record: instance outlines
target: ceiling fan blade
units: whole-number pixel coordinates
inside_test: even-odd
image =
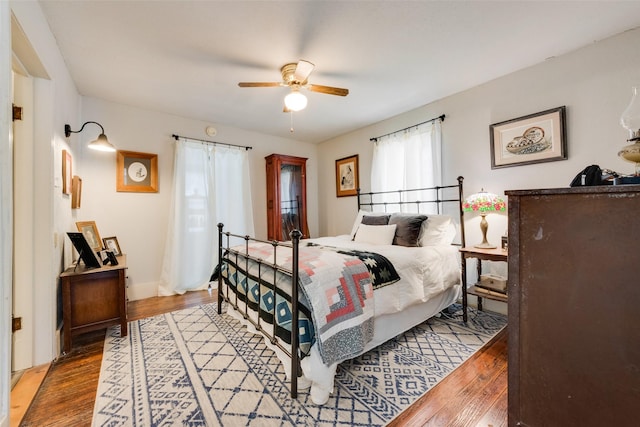
[[[311,84],[305,86],[308,90],[321,93],[340,96],[348,96],[349,90],[347,89],[327,86]]]
[[[282,82],[241,82],[237,84],[240,87],[277,87],[282,86]]]
[[[297,64],[294,74],[294,77],[296,81],[301,83],[306,81],[309,76],[313,70],[315,66],[313,63],[304,60],[300,60]]]

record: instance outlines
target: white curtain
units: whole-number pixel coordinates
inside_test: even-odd
[[[371,192],[392,191],[440,186],[442,182],[441,153],[441,123],[439,119],[431,122],[415,126],[411,128],[380,137],[374,143],[374,147],[371,174]],[[424,199],[424,194],[407,195],[406,201],[414,197],[414,200]],[[383,200],[386,201],[398,200],[398,196],[390,195]]]
[[[181,294],[187,291],[207,288],[210,277],[218,260],[218,223],[223,223],[225,230],[242,235],[254,235],[250,184],[248,152],[243,148],[221,146],[181,139],[175,142],[174,181],[165,252],[160,280],[159,295]]]

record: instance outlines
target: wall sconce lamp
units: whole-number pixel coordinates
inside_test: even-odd
[[[73,133],[78,133],[82,132],[84,128],[87,124],[92,123],[98,125],[101,129],[101,134],[97,138],[97,139],[89,143],[88,147],[94,150],[106,152],[116,152],[116,147],[109,142],[104,132],[103,126],[98,123],[94,121],[86,121],[78,131],[72,131],[69,124],[65,124],[65,137],[69,137]]]
[[[480,190],[482,191],[466,198],[463,204],[463,210],[466,212],[479,212],[482,217],[480,224],[480,226],[483,236],[483,242],[474,246],[477,248],[492,249],[497,247],[494,245],[490,244],[487,240],[488,223],[485,218],[488,213],[493,212],[502,212],[506,210],[506,204],[503,198],[497,195]]]

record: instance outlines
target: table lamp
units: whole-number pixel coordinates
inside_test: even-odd
[[[640,101],[638,98],[638,87],[634,86],[632,89],[632,98],[630,103],[622,114],[620,121],[621,125],[629,132],[629,138],[627,141],[631,144],[622,148],[618,155],[622,158],[630,162],[635,163],[635,176],[640,176]]]
[[[463,210],[466,212],[479,212],[481,216],[480,228],[481,228],[483,239],[481,243],[474,246],[477,248],[492,249],[498,246],[490,244],[487,240],[488,223],[485,218],[488,213],[495,212],[502,212],[506,210],[506,204],[503,198],[497,195],[487,192],[482,189],[481,192],[472,195],[466,198],[463,204]]]

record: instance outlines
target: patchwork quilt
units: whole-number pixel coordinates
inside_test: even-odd
[[[385,257],[377,253],[366,251],[356,250],[323,245],[310,242],[306,247],[316,247],[328,250],[332,250],[342,254],[358,257],[366,266],[370,273],[374,290],[390,285],[401,279],[392,263]]]
[[[307,355],[315,340],[324,363],[328,365],[340,362],[360,354],[373,335],[373,321],[374,311],[372,274],[369,267],[360,257],[337,250],[330,250],[312,245],[299,247],[299,323],[301,356]],[[258,311],[261,319],[275,326],[276,335],[284,341],[290,344],[291,318],[291,277],[273,269],[271,265],[276,264],[290,270],[292,266],[292,248],[277,246],[275,253],[272,244],[262,243],[251,243],[248,248],[249,258],[228,252],[222,271],[223,279],[239,300],[244,302],[252,309]]]

